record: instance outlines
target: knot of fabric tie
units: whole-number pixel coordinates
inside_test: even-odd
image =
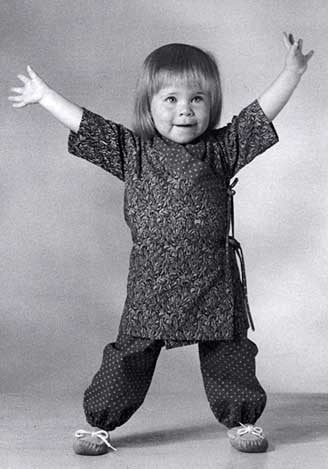
[[[106,430],[101,430],[94,432],[87,431],[83,430],[77,430],[75,433],[75,437],[80,438],[89,435],[92,437],[96,437],[98,438],[110,448],[115,451],[117,451],[117,449],[112,446],[108,440],[109,436],[108,432],[104,431]]]
[[[231,196],[235,195],[236,192],[233,189],[238,182],[238,178],[235,178],[231,184],[229,186],[227,192],[229,196]]]
[[[238,429],[237,432],[238,435],[241,436],[248,434],[252,434],[262,439],[264,439],[263,431],[261,427],[257,427],[252,425],[245,425],[241,423],[240,424],[242,428]]]
[[[227,191],[229,197],[231,197],[235,195],[237,193],[231,188],[234,186],[230,186]],[[237,182],[236,180],[235,184]]]

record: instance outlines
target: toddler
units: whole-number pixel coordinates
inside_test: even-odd
[[[245,273],[241,248],[233,234],[233,177],[243,167],[279,140],[271,122],[287,102],[300,80],[313,53],[302,54],[302,40],[295,41],[291,34],[283,34],[287,52],[282,72],[263,94],[244,109],[226,126],[218,129],[222,102],[219,71],[215,60],[211,54],[191,45],[169,44],[156,49],[145,60],[136,95],[133,131],[72,103],[49,87],[31,68],[27,67],[28,76],[18,75],[24,86],[12,89],[17,95],[8,97],[16,108],[37,102],[70,129],[68,146],[71,153],[98,165],[124,182],[124,216],[133,236],[127,284],[127,295],[116,341],[105,346],[101,366],[84,395],[84,411],[93,431],[78,430],[75,435],[74,449],[77,454],[98,455],[112,450],[108,432],[125,423],[143,403],[162,347],[170,348],[197,343],[204,386],[209,404],[217,420],[227,427],[229,440],[236,449],[247,452],[263,452],[269,445],[261,428],[253,426],[262,413],[266,403],[266,394],[255,375],[255,358],[259,349],[247,336],[248,327],[253,325],[248,306]]]

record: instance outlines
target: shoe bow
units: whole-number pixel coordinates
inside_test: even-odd
[[[104,431],[106,430],[101,430],[94,432],[87,431],[83,430],[77,430],[75,433],[75,437],[79,438],[89,435],[92,437],[96,437],[103,441],[108,447],[115,451],[117,451],[117,449],[112,446],[108,440],[109,436],[108,432]]]
[[[245,425],[241,423],[240,424],[242,428],[241,428],[237,430],[237,434],[240,436],[248,434],[252,434],[262,439],[264,439],[263,431],[261,427],[257,427],[252,425]]]

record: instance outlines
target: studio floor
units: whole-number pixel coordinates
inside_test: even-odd
[[[217,424],[208,407],[206,399],[192,394],[185,396],[180,395],[148,396],[143,406],[124,427],[117,429],[112,435],[112,443],[119,451],[96,457],[76,456],[72,450],[73,433],[78,429],[88,429],[81,411],[78,399],[69,398],[13,395],[1,395],[0,422],[0,469],[86,469],[101,468],[122,469],[222,469],[300,469],[323,469],[328,467],[328,395],[318,394],[270,394],[265,414],[258,423],[265,430],[270,442],[269,452],[262,454],[243,454],[231,448],[227,440],[225,429]]]

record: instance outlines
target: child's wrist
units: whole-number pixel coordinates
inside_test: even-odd
[[[286,74],[295,75],[297,77],[301,78],[305,71],[305,69],[302,69],[296,68],[286,65],[283,70]]]
[[[294,85],[295,87],[299,83],[302,77],[302,73],[292,68],[285,67],[282,71],[281,75],[283,76],[285,81]]]
[[[47,104],[52,100],[52,96],[54,92],[52,89],[45,84],[44,83],[44,88],[41,97],[38,102],[41,106],[47,108]]]

